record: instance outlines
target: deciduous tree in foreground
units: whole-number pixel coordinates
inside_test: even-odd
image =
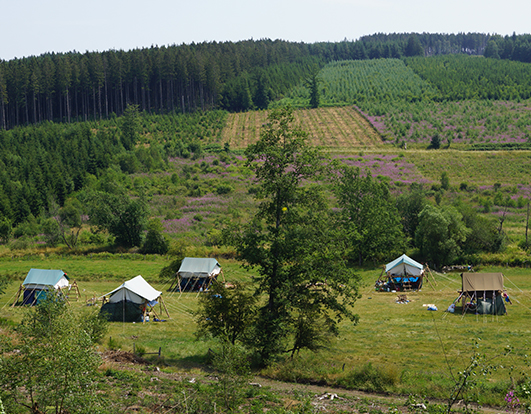
[[[233,230],[230,234],[232,243],[236,246],[239,257],[248,267],[257,269],[259,275],[254,279],[257,293],[266,297],[259,311],[254,328],[253,343],[264,364],[283,352],[295,352],[303,348],[314,349],[322,345],[324,338],[323,332],[336,333],[337,323],[344,317],[357,320],[351,309],[357,297],[357,279],[346,266],[344,258],[345,238],[340,227],[335,224],[335,218],[318,185],[311,184],[320,179],[325,171],[324,157],[318,150],[309,145],[306,133],[292,124],[293,120],[292,109],[282,108],[271,112],[258,142],[246,149],[247,165],[256,175],[257,191],[255,197],[259,202],[256,215],[249,224]]]

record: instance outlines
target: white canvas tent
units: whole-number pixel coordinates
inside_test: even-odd
[[[380,291],[393,291],[416,290],[420,290],[422,286],[425,270],[424,266],[404,254],[385,265],[379,278],[376,283],[376,289]]]
[[[188,257],[184,258],[173,282],[169,289],[172,290],[177,283],[180,291],[185,290],[206,290],[215,279],[222,273],[223,275],[221,266],[216,259],[210,258],[193,258]]]
[[[140,275],[134,278],[125,282],[117,288],[103,296],[103,304],[101,310],[102,313],[106,313],[109,320],[127,322],[146,321],[146,316],[148,312],[153,312],[158,319],[153,307],[158,303],[163,307],[168,317],[170,316],[162,300],[162,292],[155,289]]]
[[[61,270],[43,269],[37,269],[31,268],[25,279],[19,288],[12,307],[17,303],[21,293],[23,293],[22,305],[32,305],[37,304],[46,297],[46,292],[50,290],[60,291],[68,300],[67,294],[72,291],[76,294],[75,298],[79,299],[79,291],[76,282],[70,283],[66,273]]]
[[[386,273],[392,276],[410,275],[414,276],[418,276],[422,275],[424,271],[424,267],[423,265],[408,257],[407,255],[403,254],[403,255],[394,260],[386,265],[385,270]]]

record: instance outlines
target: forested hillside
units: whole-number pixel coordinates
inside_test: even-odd
[[[280,98],[325,63],[350,59],[359,60],[383,58],[398,58],[456,53],[492,56],[529,62],[531,45],[528,34],[504,38],[477,33],[459,34],[422,34],[406,33],[365,36],[356,41],[328,42],[309,44],[266,39],[235,42],[218,42],[145,48],[128,51],[112,50],[101,52],[73,52],[61,54],[52,53],[0,62],[0,128],[9,129],[19,125],[36,124],[44,121],[67,122],[106,119],[115,114],[120,116],[128,104],[137,104],[141,111],[152,113],[182,113],[219,108],[234,111],[266,108],[270,101]],[[488,53],[487,45],[494,45],[504,53]]]

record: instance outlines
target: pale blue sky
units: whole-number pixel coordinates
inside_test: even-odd
[[[81,2],[77,0],[0,0],[0,59],[6,60],[49,52],[124,50],[146,47],[208,41],[233,41],[265,38],[304,42],[354,40],[364,35],[377,33],[410,32],[450,33],[473,32],[507,34],[531,33],[531,2],[527,0],[325,0],[149,0],[90,0]]]

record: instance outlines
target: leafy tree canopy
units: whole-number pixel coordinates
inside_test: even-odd
[[[257,143],[249,146],[246,152],[248,165],[256,175],[257,190],[255,196],[259,201],[257,213],[250,223],[225,232],[229,239],[236,247],[239,257],[248,267],[257,267],[258,275],[255,280],[257,294],[265,294],[265,304],[259,309],[254,330],[254,345],[263,362],[267,363],[279,353],[312,346],[311,335],[307,323],[299,323],[320,316],[332,327],[344,316],[356,319],[350,307],[357,298],[357,280],[346,266],[343,255],[345,238],[340,229],[335,223],[329,207],[319,188],[305,183],[317,179],[323,171],[323,155],[307,143],[307,134],[298,127],[292,125],[293,115],[291,108],[282,108],[272,111]]]

